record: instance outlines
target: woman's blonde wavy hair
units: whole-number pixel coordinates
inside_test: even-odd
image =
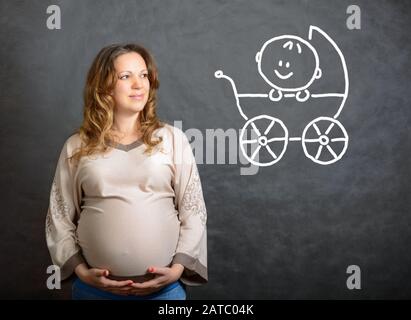
[[[164,125],[158,118],[156,113],[157,97],[156,92],[159,87],[158,72],[155,62],[148,50],[141,46],[136,44],[113,44],[101,49],[95,58],[88,73],[83,95],[84,103],[83,123],[78,132],[82,141],[82,145],[70,158],[78,162],[81,157],[101,153],[105,153],[109,148],[108,141],[114,141],[115,137],[110,131],[113,125],[115,103],[110,93],[114,89],[117,79],[114,64],[115,59],[121,55],[131,52],[136,52],[143,58],[147,66],[150,86],[148,99],[144,108],[140,113],[138,119],[142,136],[142,140],[147,147],[145,152],[151,153],[153,148],[162,141],[161,137],[157,139],[152,139],[153,132]]]

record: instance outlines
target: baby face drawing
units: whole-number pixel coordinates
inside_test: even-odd
[[[311,44],[305,40],[296,36],[285,35],[269,39],[263,46],[256,56],[256,61],[258,65],[258,70],[260,74],[266,82],[276,89],[282,91],[300,91],[309,87],[314,80],[321,77],[321,71],[319,67],[319,61],[317,52]]]

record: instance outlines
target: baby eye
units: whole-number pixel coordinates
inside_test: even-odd
[[[286,68],[289,68],[290,67],[290,63],[288,61],[286,64]]]
[[[281,68],[283,63],[281,59],[278,64]]]

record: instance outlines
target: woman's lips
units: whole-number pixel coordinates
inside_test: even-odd
[[[144,98],[144,94],[141,94],[137,95],[133,95],[129,96],[131,99],[136,100],[142,100]]]

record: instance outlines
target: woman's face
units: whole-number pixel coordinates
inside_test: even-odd
[[[150,86],[147,67],[143,58],[137,52],[130,52],[119,56],[115,59],[114,63],[117,79],[113,92],[113,97],[115,104],[115,112],[134,114],[143,110],[148,99]]]

